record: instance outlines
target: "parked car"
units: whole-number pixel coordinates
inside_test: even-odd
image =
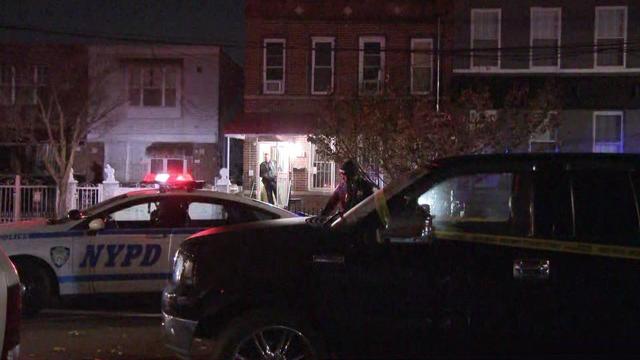
[[[146,189],[127,193],[111,198],[85,210],[72,210],[67,217],[55,221],[39,220],[21,222],[0,226],[0,242],[16,265],[26,289],[24,296],[25,312],[36,312],[58,295],[90,294],[95,293],[161,292],[171,272],[171,261],[180,243],[190,235],[209,227],[254,221],[293,217],[297,215],[280,208],[241,196],[205,190],[169,189]]]
[[[18,360],[20,351],[20,328],[21,306],[21,287],[16,269],[4,251],[0,248],[0,355],[0,360]]]
[[[633,344],[640,329],[640,230],[639,219],[640,155],[559,154],[470,156],[438,160],[427,167],[383,188],[346,213],[332,218],[295,218],[220,227],[197,234],[181,244],[175,259],[172,279],[163,294],[162,311],[167,345],[181,356],[188,356],[193,337],[214,338],[216,359],[263,358],[285,359],[333,356],[360,357],[418,357],[433,353],[453,356],[538,351],[551,351],[554,355],[602,352],[639,353]]]

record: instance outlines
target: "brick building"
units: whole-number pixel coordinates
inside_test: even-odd
[[[402,1],[342,0],[330,1],[271,1],[247,0],[245,9],[247,29],[246,36],[244,110],[240,117],[225,126],[225,136],[244,140],[243,157],[243,184],[246,191],[260,191],[258,172],[264,153],[269,153],[279,164],[278,185],[279,205],[287,205],[290,195],[302,199],[304,208],[320,207],[336,185],[336,168],[334,163],[317,155],[313,145],[307,142],[306,137],[319,115],[324,111],[332,97],[350,97],[378,92],[386,82],[402,85],[412,95],[430,97],[435,103],[438,92],[437,72],[446,72],[447,64],[439,68],[432,52],[438,45],[438,7],[435,1],[406,0]]]
[[[640,39],[640,3],[636,0],[589,0],[577,2],[570,0],[529,0],[516,2],[507,0],[456,0],[452,19],[455,30],[454,48],[471,50],[455,57],[451,85],[454,90],[480,84],[489,85],[494,96],[496,114],[500,116],[501,99],[499,94],[503,94],[515,84],[528,84],[532,87],[538,86],[553,78],[561,92],[560,125],[556,132],[531,137],[529,151],[612,152],[640,152],[640,52],[638,46]]]

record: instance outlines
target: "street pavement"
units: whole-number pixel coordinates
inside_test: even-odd
[[[83,298],[74,300],[52,309],[46,309],[35,317],[22,320],[21,335],[21,360],[105,360],[109,359],[128,360],[171,360],[177,358],[164,345],[162,340],[161,323],[158,306],[153,305],[153,299],[140,302],[125,298]],[[194,343],[194,349],[198,353],[197,360],[206,359],[211,347],[209,341],[198,339]]]

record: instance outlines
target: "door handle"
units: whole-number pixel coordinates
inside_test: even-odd
[[[513,263],[513,278],[521,280],[548,280],[550,276],[550,260],[546,259],[516,259]]]
[[[329,254],[325,255],[313,255],[313,263],[332,264],[344,264],[345,262],[345,257],[342,255],[332,254]]]

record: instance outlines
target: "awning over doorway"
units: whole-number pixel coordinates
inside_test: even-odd
[[[232,121],[224,125],[224,131],[225,135],[255,135],[268,134],[275,135],[279,134],[304,135],[310,133],[317,119],[317,115],[313,114],[270,113],[242,113]]]

